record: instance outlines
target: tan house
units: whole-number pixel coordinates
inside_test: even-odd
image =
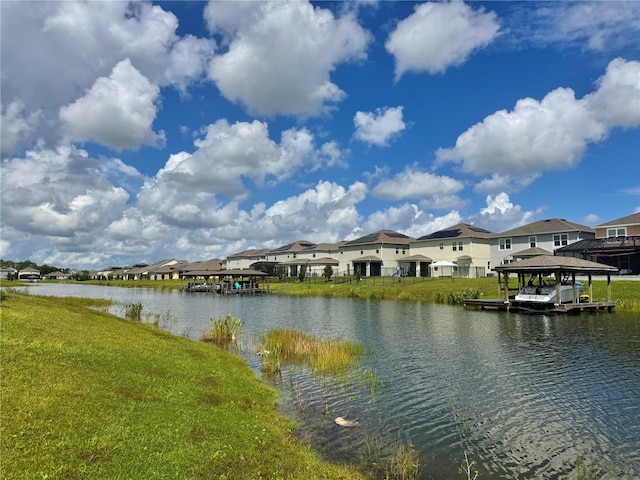
[[[288,272],[296,272],[293,275],[298,273],[300,268],[305,266],[305,276],[318,277],[323,276],[326,266],[330,265],[334,275],[337,274],[340,262],[338,259],[340,248],[345,242],[327,243],[315,244],[295,251],[292,258],[278,264],[285,266]]]
[[[640,237],[640,212],[639,212],[595,226],[595,237],[599,239],[604,238],[631,237]]]
[[[300,240],[293,242],[271,250],[267,254],[266,259],[267,263],[275,265],[283,265],[285,268],[285,276],[297,276],[299,271],[300,265],[305,262],[297,261],[301,259],[307,259],[310,257],[304,253],[307,252],[317,244],[304,240]]]
[[[555,254],[583,259],[608,265],[617,268],[620,275],[640,275],[640,213],[636,213],[604,223],[595,227],[597,238],[584,240],[556,249]]]
[[[438,266],[432,267],[436,262],[449,262],[454,264],[452,275],[468,278],[484,277],[489,270],[490,262],[491,240],[495,234],[487,230],[465,223],[458,224],[419,238],[411,242],[411,257],[408,269],[408,274],[412,276],[430,276],[438,272]]]
[[[225,263],[228,270],[237,269],[259,269],[267,260],[267,255],[270,251],[270,249],[249,249],[242,252],[230,255],[226,259]]]
[[[187,262],[174,259],[166,259],[150,265],[139,264],[128,270],[125,274],[125,279],[132,280],[148,279],[157,280],[164,278],[171,278],[168,272],[170,270],[161,268],[174,266],[176,268],[186,263]]]
[[[353,275],[358,273],[363,276],[389,276],[395,274],[403,261],[410,257],[410,244],[414,238],[392,230],[381,230],[350,241],[346,241],[339,249],[339,275]]]

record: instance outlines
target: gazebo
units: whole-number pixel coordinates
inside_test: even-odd
[[[570,277],[571,283],[574,287],[574,299],[576,286],[576,275],[586,275],[588,279],[588,287],[589,303],[579,303],[581,310],[586,308],[602,306],[610,308],[616,305],[611,301],[611,274],[619,271],[615,267],[578,258],[549,255],[539,255],[508,264],[498,266],[494,268],[498,275],[498,280],[504,294],[504,300],[506,304],[510,304],[509,290],[509,274],[514,273],[518,275],[518,291],[525,287],[527,277],[533,278],[551,275],[555,276],[556,298],[560,299],[560,288],[563,278]],[[593,275],[607,275],[607,300],[601,304],[593,303],[592,280]],[[575,303],[563,306],[566,311],[576,307]]]

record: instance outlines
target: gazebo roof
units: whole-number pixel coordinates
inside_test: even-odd
[[[493,269],[498,272],[511,273],[529,273],[533,272],[542,273],[560,272],[571,273],[581,273],[604,274],[616,273],[618,269],[614,267],[573,257],[568,257],[548,255],[540,255],[508,264],[497,266]]]

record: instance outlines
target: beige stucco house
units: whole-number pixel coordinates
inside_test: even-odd
[[[438,262],[449,262],[454,264],[452,275],[472,278],[485,276],[489,269],[492,232],[466,223],[458,224],[419,238],[411,242],[411,253],[416,259],[409,269],[409,274],[417,276],[430,276],[436,273],[438,267],[430,268],[430,266]]]

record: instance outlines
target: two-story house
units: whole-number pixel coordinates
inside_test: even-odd
[[[353,275],[358,273],[362,276],[375,276],[392,275],[398,268],[403,260],[410,256],[410,243],[414,238],[392,230],[381,230],[350,241],[346,241],[339,249],[339,274]]]
[[[620,274],[624,275],[631,274],[640,274],[640,211],[639,212],[606,222],[595,227],[595,238],[583,240],[556,250],[556,255],[569,256],[605,264],[617,268]]]
[[[582,240],[595,238],[595,232],[592,228],[562,219],[555,218],[541,220],[494,235],[491,241],[490,258],[490,267],[492,268],[501,264],[510,263],[516,259],[543,254],[551,254],[557,249]]]
[[[456,275],[468,278],[472,278],[485,276],[490,266],[490,245],[494,233],[479,227],[465,223],[461,223],[427,235],[423,236],[411,242],[411,255],[408,274],[414,276],[430,276],[429,265],[438,262],[449,262],[455,265]]]

